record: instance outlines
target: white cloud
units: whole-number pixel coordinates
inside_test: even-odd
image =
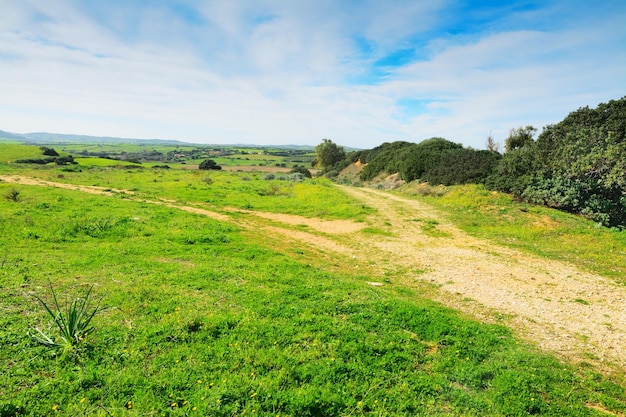
[[[0,129],[19,132],[45,131],[131,137],[156,137],[216,143],[239,142],[316,144],[325,136],[347,146],[372,147],[389,140],[417,140],[437,135],[480,148],[491,130],[501,141],[510,128],[531,123],[538,127],[558,121],[578,107],[618,98],[624,85],[625,58],[622,46],[626,40],[625,30],[618,24],[625,11],[580,25],[570,22],[558,31],[544,31],[533,28],[457,37],[442,33],[434,37],[431,32],[444,24],[443,2],[360,2],[358,8],[340,8],[341,2],[203,2],[199,7],[198,22],[188,22],[156,6],[140,10],[136,4],[106,11],[110,14],[94,20],[101,11],[87,11],[70,1],[13,3],[0,18]],[[373,85],[351,85],[347,80],[370,70],[373,62],[391,52],[413,45],[415,39],[427,47],[432,57],[391,70],[387,78]],[[405,97],[430,101],[427,113],[399,118],[396,103]],[[364,38],[373,46],[370,56],[356,46],[355,39]]]

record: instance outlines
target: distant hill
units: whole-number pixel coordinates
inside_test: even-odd
[[[5,140],[16,141],[23,142],[27,140],[23,135],[13,133],[0,130],[0,141]]]
[[[42,145],[61,144],[81,144],[88,143],[111,144],[115,143],[122,144],[138,143],[158,145],[195,145],[175,140],[151,139],[133,139],[129,138],[107,137],[69,134],[41,132],[18,134],[0,130],[0,138],[10,139],[20,141],[25,143]]]
[[[184,142],[176,140],[154,139],[141,139],[110,137],[55,133],[39,132],[19,134],[0,130],[0,141],[6,140],[17,141],[28,144],[43,145],[84,144],[134,144],[157,145],[184,146],[223,146],[246,147],[266,149],[281,149],[310,150],[314,149],[314,146],[302,145],[267,145],[245,144],[203,144]]]

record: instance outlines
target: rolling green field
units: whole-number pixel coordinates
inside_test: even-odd
[[[0,284],[0,416],[295,416],[484,416],[601,416],[626,414],[626,385],[622,375],[606,375],[585,364],[574,368],[516,338],[507,327],[476,322],[425,298],[426,292],[393,285],[372,288],[365,272],[351,268],[349,259],[336,258],[345,267],[331,267],[313,244],[294,245],[275,234],[144,201],[166,199],[198,208],[209,208],[237,220],[242,216],[231,208],[366,222],[376,212],[347,196],[327,180],[317,179],[296,183],[263,179],[263,173],[209,172],[170,169],[16,165],[0,164],[0,173],[65,183],[128,190],[108,196],[51,187],[0,183]],[[83,296],[90,287],[103,309],[93,318],[94,331],[78,341],[55,348],[44,346],[30,336],[36,327],[59,342],[58,332],[38,298],[52,304],[51,284],[62,304]],[[470,224],[487,222],[477,207]],[[452,194],[437,204],[452,206],[459,197]]]
[[[28,145],[13,143],[0,143],[0,162],[5,162],[12,161],[18,159],[32,158],[41,157],[42,153],[39,147]]]

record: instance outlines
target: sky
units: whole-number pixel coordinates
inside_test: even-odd
[[[478,149],[485,149],[488,135],[503,144],[511,128],[529,125],[539,128],[559,122],[572,111],[626,96],[626,1],[622,0],[254,0],[45,0],[0,0],[0,129],[16,133],[47,132],[133,138],[158,138],[205,144],[314,145],[327,138],[342,146],[367,149],[396,140],[416,142],[435,136]]]

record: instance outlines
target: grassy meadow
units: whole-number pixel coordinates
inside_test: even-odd
[[[264,180],[261,172],[213,172],[96,166],[21,166],[0,163],[0,174],[13,174],[59,182],[128,190],[134,194],[94,195],[74,190],[0,182],[0,347],[0,416],[377,416],[529,416],[598,416],[626,414],[626,384],[620,375],[607,376],[586,365],[573,367],[517,339],[507,327],[477,322],[425,298],[420,291],[392,285],[373,287],[367,284],[372,278],[350,267],[349,258],[336,260],[345,267],[331,268],[313,245],[295,245],[280,237],[165,206],[150,204],[144,200],[171,199],[190,206],[210,208],[236,218],[230,207],[333,219],[365,221],[376,212],[347,196],[325,179],[315,179],[297,183]],[[69,346],[52,348],[39,344],[29,335],[36,327],[54,339],[59,334],[37,296],[50,305],[52,301],[51,284],[63,304],[83,295],[92,285],[95,298],[104,309],[93,317],[93,332]],[[480,222],[481,210],[475,209],[475,222]],[[452,195],[438,204],[453,204]]]
[[[21,144],[17,143],[4,143],[0,142],[0,162],[4,162],[13,161],[17,159],[35,158],[42,157],[42,153],[39,147],[28,145]]]

